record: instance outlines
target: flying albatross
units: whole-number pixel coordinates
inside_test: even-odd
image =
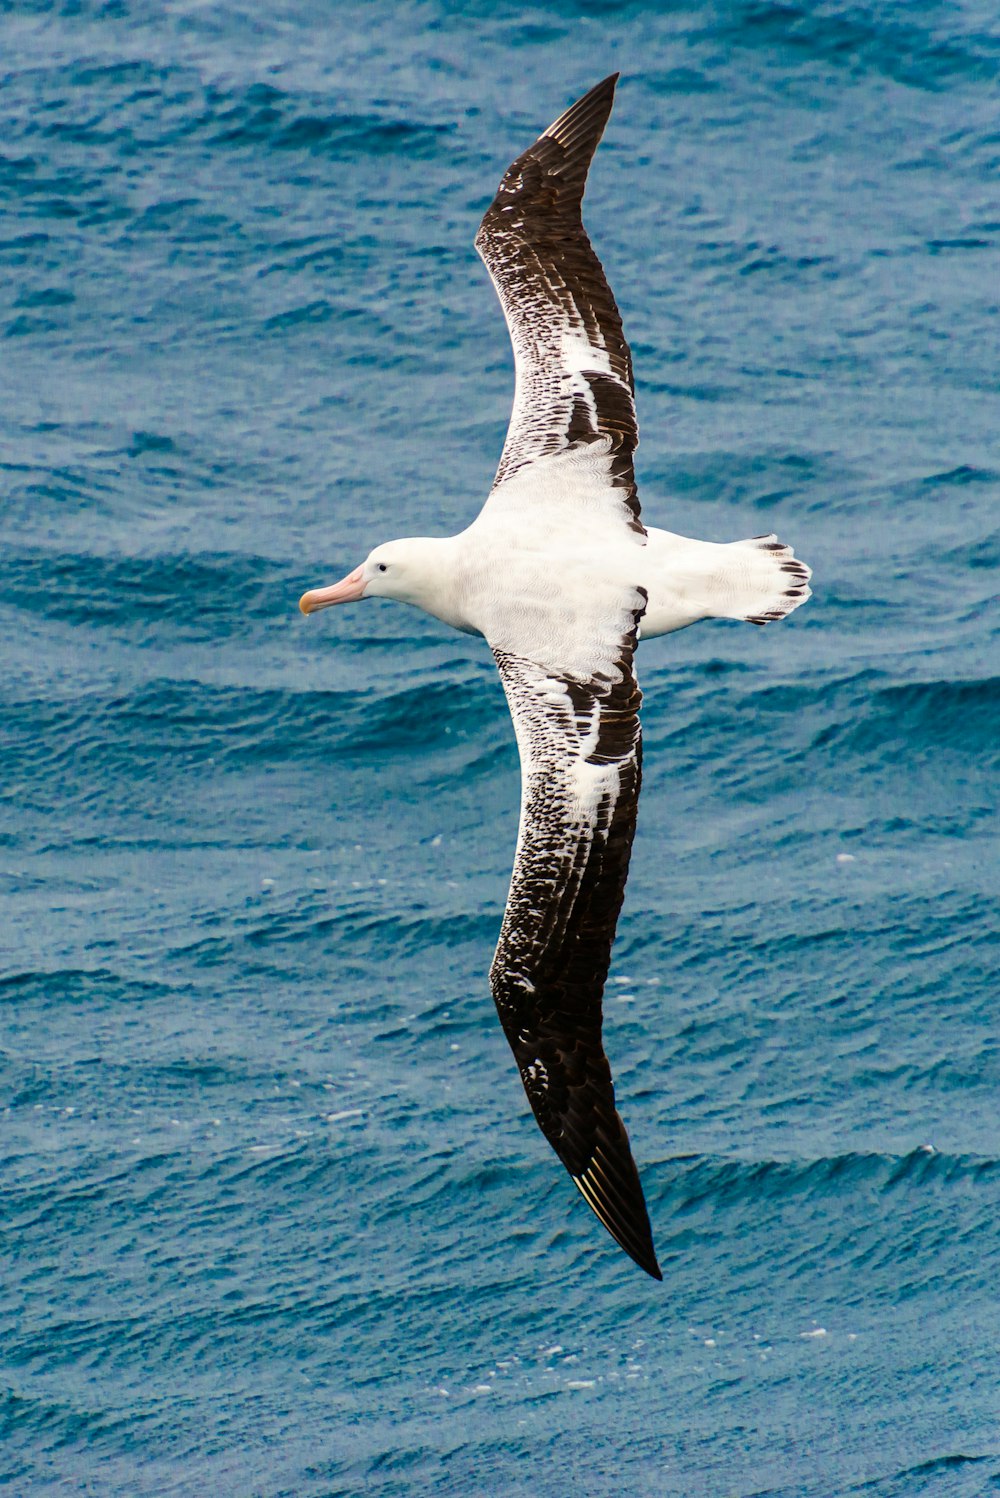
[[[602,1042],[602,997],[630,859],[640,785],[640,694],[633,665],[637,640],[677,630],[705,618],[738,619],[761,625],[784,617],[808,598],[810,570],[772,535],[725,544],[700,542],[642,524],[632,459],[638,439],[631,357],[613,295],[582,224],[581,207],[587,173],[610,113],[618,74],[611,75],[568,109],[510,166],[474,240],[498,293],[514,348],[516,378],[512,414],[495,481],[479,517],[456,537],[396,540],[379,546],[340,583],[306,592],[299,605],[304,613],[377,595],[411,603],[459,630],[483,636],[494,653],[513,720],[523,774],[520,820],[511,885],[490,977],[493,998],[536,1120],[589,1206],[626,1253],[651,1276],[660,1279],[647,1210]]]

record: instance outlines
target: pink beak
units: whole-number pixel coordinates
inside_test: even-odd
[[[332,605],[361,600],[366,586],[363,565],[358,567],[337,584],[308,591],[302,596],[299,602],[300,610],[306,615]]]

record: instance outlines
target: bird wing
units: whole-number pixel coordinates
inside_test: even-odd
[[[530,465],[559,458],[580,447],[589,447],[604,479],[604,503],[643,539],[632,459],[638,440],[631,357],[616,302],[582,224],[581,206],[588,169],[610,113],[618,74],[601,82],[555,121],[508,169],[474,241],[497,290],[510,333],[515,359],[515,393],[510,423],[488,508],[501,502],[508,485]]]
[[[527,658],[493,648],[516,730],[522,769],[521,815],[513,875],[490,980],[498,1012],[538,1124],[595,1214],[625,1251],[650,1275],[661,1279],[642,1189],[624,1125],[617,1112],[611,1072],[602,1042],[602,997],[629,865],[641,778],[640,695],[631,661],[645,598],[640,589],[629,632],[622,638],[613,681],[604,672],[593,679],[569,679]]]

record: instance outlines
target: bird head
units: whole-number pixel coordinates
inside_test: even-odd
[[[310,614],[327,607],[375,596],[386,597],[413,603],[421,602],[427,581],[428,559],[425,553],[428,544],[417,540],[399,540],[382,544],[374,549],[362,564],[336,584],[307,591],[300,599],[299,606],[303,614]]]

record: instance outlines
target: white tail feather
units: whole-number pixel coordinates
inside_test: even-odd
[[[705,618],[729,618],[761,625],[785,617],[810,597],[809,579],[812,570],[773,534],[725,544],[703,542],[651,528],[645,550],[650,572],[643,581],[650,598],[640,629],[644,639],[678,629]]]
[[[785,617],[812,595],[808,585],[812,569],[795,557],[791,547],[783,545],[773,533],[734,544],[727,548],[734,554],[733,598],[722,616],[742,619],[759,626]]]

